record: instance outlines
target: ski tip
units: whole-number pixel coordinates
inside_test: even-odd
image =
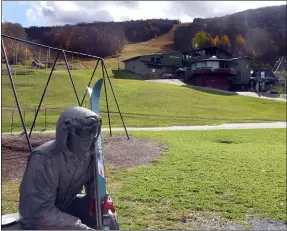
[[[103,82],[103,78],[101,78],[94,84],[93,89],[97,89],[101,88]]]
[[[91,98],[92,95],[92,90],[93,92],[92,88],[86,86],[88,93]]]

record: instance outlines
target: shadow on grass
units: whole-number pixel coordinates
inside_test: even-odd
[[[234,92],[218,89],[213,88],[201,87],[190,85],[183,85],[183,87],[190,88],[194,90],[203,92],[216,95],[221,95],[228,96],[239,95],[235,92]]]
[[[156,75],[150,74],[137,74],[131,71],[129,71],[121,69],[117,70],[115,68],[112,72],[114,76],[114,78],[119,79],[139,80],[144,80],[157,79],[160,78]]]
[[[145,79],[144,76],[138,74],[132,73],[134,72],[118,69],[120,70],[112,70],[112,72],[114,76],[114,78],[119,79],[128,79],[139,80],[143,80]]]

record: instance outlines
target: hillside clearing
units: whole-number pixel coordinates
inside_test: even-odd
[[[121,62],[122,60],[130,58],[137,56],[139,56],[151,54],[155,54],[166,53],[176,51],[173,49],[173,45],[174,31],[179,27],[184,25],[182,24],[175,24],[172,29],[167,33],[158,37],[145,42],[130,44],[125,45],[123,50],[121,54],[118,55],[118,57],[111,58],[107,58],[106,57],[105,62],[108,68],[113,69],[118,67],[118,63],[119,63],[121,68],[123,68],[123,64]]]

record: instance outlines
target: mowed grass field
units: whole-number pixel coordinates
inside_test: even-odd
[[[181,125],[202,125],[239,122],[281,121],[285,121],[286,117],[286,111],[285,102],[258,99],[249,97],[208,93],[182,86],[176,86],[165,84],[157,84],[138,80],[120,79],[113,78],[113,74],[110,70],[111,81],[125,122],[128,127],[166,126]],[[46,129],[54,129],[58,117],[65,108],[78,104],[67,71],[63,70],[56,70],[52,77],[43,102],[39,116],[36,122],[36,130],[40,130],[44,129],[46,119]],[[48,71],[38,70],[29,75],[16,75],[14,79],[20,105],[23,110],[23,115],[25,110],[25,120],[29,128],[31,126],[35,112],[48,77]],[[11,130],[12,116],[12,110],[7,110],[7,107],[11,108],[16,106],[13,96],[9,80],[7,75],[2,74],[2,131],[7,132]],[[80,70],[78,71],[71,71],[80,99],[82,99],[93,70]],[[113,127],[121,127],[122,125],[112,93],[109,84],[107,84],[109,110],[114,113],[111,114],[111,123]],[[108,127],[107,111],[103,86],[101,96],[101,107],[104,127]],[[13,120],[13,131],[22,131],[20,120],[17,110],[15,110]],[[95,76],[92,86],[102,76],[99,70]],[[87,96],[83,106],[89,107],[89,100]],[[47,109],[45,119],[45,107]]]
[[[121,230],[166,229],[195,229],[190,221],[197,221],[201,224],[206,224],[220,215],[222,223],[231,220],[244,225],[248,218],[256,217],[257,218],[286,221],[286,129],[260,129],[258,130],[201,131],[132,132],[132,136],[158,140],[166,145],[166,150],[162,157],[155,159],[152,164],[123,170],[118,170],[115,165],[106,167],[107,177],[107,188],[115,203],[119,218]],[[18,201],[19,195],[18,190],[20,179],[2,181],[2,214],[18,211]],[[185,214],[187,222],[182,224],[181,220]]]

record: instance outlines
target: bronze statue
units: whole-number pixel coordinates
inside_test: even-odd
[[[88,109],[80,107],[73,107],[65,110],[58,119],[55,140],[50,141],[33,150],[29,156],[27,165],[20,187],[20,196],[19,209],[21,229],[54,229],[63,230],[67,229],[72,230],[78,229],[82,230],[95,229],[95,219],[89,216],[89,205],[94,197],[94,185],[93,162],[95,146],[95,142],[100,134],[101,126],[101,118],[95,113]],[[86,195],[78,196],[85,186]]]

